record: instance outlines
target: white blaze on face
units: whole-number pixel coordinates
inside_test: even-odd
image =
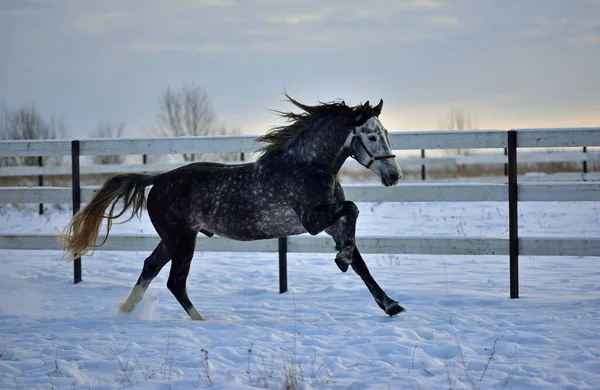
[[[391,154],[391,147],[388,140],[387,131],[381,122],[378,117],[372,117],[365,123],[369,128],[371,133],[376,134],[378,146],[383,150],[389,152],[388,154]]]
[[[388,133],[378,117],[371,117],[361,126],[356,128],[356,136],[360,137],[365,149],[374,157],[391,156],[392,152],[388,137]],[[374,161],[370,164],[369,169],[379,176],[386,179],[386,185],[395,184],[396,180],[392,179],[393,176],[402,177],[400,168],[394,158],[381,158]],[[354,150],[355,158],[364,165],[366,161],[370,158],[364,150]]]
[[[387,131],[380,121],[377,117],[371,117],[361,126],[356,129],[356,133],[361,139],[366,147],[373,156],[383,156],[392,154],[389,142],[388,143]]]

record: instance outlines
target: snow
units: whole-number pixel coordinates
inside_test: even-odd
[[[521,300],[508,299],[508,259],[504,256],[458,256],[364,255],[375,278],[391,297],[399,300],[408,311],[394,318],[387,317],[377,306],[359,277],[351,272],[342,275],[334,263],[334,254],[289,254],[289,293],[278,294],[277,254],[253,253],[196,253],[188,283],[190,297],[207,321],[191,321],[166,288],[167,268],[156,278],[139,306],[129,315],[118,314],[118,304],[129,294],[148,252],[98,252],[83,259],[83,283],[72,285],[72,267],[55,251],[0,251],[0,389],[190,389],[210,387],[214,389],[279,388],[321,389],[428,389],[437,388],[578,389],[597,388],[600,381],[600,270],[597,258],[551,257],[520,257]],[[484,202],[480,203],[361,203],[357,235],[472,236],[507,237],[507,207],[505,203]],[[596,202],[574,203],[520,203],[520,234],[524,236],[600,236],[600,204]],[[69,219],[70,210],[51,208],[45,216],[38,216],[36,205],[22,209],[0,205],[0,232],[51,233],[60,231]],[[112,234],[154,232],[146,216],[113,228]]]

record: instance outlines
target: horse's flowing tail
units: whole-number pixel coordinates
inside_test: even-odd
[[[140,216],[142,209],[146,207],[145,187],[154,183],[155,176],[142,174],[126,174],[115,176],[106,181],[104,185],[94,194],[90,202],[84,208],[77,212],[59,237],[59,242],[65,251],[65,256],[72,260],[89,252],[91,248],[99,247],[105,243],[111,228],[113,220],[122,216],[128,209],[132,208],[132,214],[125,222],[130,221],[135,215]],[[107,218],[107,229],[106,236],[100,244],[96,244],[103,218]],[[124,202],[123,209],[115,216],[115,208],[121,197]],[[104,213],[110,205],[108,214]]]

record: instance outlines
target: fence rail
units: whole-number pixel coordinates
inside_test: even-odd
[[[357,237],[356,242],[362,253],[373,254],[403,254],[436,255],[509,255],[509,238],[433,236],[375,236],[373,237]],[[600,237],[520,237],[519,242],[519,255],[544,256],[600,256]],[[279,252],[278,239],[250,241],[235,241],[220,237],[211,238],[199,236],[196,244],[199,252]],[[0,249],[11,250],[61,250],[55,236],[44,234],[5,234],[0,237]],[[99,251],[151,251],[159,244],[159,238],[155,235],[115,235],[110,237]],[[322,235],[316,236],[301,235],[287,238],[287,253],[329,253],[334,251],[335,243],[331,237]],[[104,237],[99,237],[97,242],[101,243]]]
[[[504,202],[508,201],[507,184],[493,183],[473,183],[469,184],[457,183],[410,183],[384,189],[379,185],[366,185],[348,184],[343,186],[347,198],[357,202]],[[518,196],[520,202],[551,202],[574,201],[587,201],[600,200],[600,184],[593,182],[556,182],[548,183],[526,183],[518,184]],[[0,187],[0,203],[72,203],[72,189],[64,187]],[[91,198],[97,187],[81,187],[81,203],[87,203]]]
[[[205,153],[254,152],[261,146],[255,140],[256,136],[200,136],[198,137],[154,138],[90,139],[80,140],[80,155],[127,155]],[[508,136],[506,130],[478,130],[476,131],[428,131],[394,132],[389,135],[391,145],[394,150],[450,149],[475,149],[506,148]],[[519,148],[558,147],[599,146],[599,127],[588,128],[522,129],[518,129],[517,141]],[[71,141],[61,140],[13,140],[0,142],[0,156],[7,157],[67,156],[71,156]]]
[[[518,201],[600,201],[600,182],[568,183],[517,183],[517,148],[593,146],[600,146],[600,128],[571,128],[567,129],[523,129],[507,131],[496,130],[459,132],[445,131],[390,133],[392,149],[432,149],[507,148],[509,184],[409,184],[388,188],[360,185],[344,186],[348,199],[369,202],[475,202],[488,201],[509,202],[509,238],[469,237],[357,237],[357,243],[365,253],[380,253],[510,255],[511,298],[518,298],[518,255],[570,256],[600,256],[600,237],[518,237]],[[72,156],[72,189],[45,187],[0,189],[0,203],[59,203],[72,202],[74,211],[78,210],[79,204],[90,199],[95,188],[79,188],[79,158],[83,155],[124,154],[161,154],[251,152],[257,149],[253,136],[195,137],[173,138],[64,141],[0,141],[0,156]],[[280,252],[280,290],[284,291],[287,284],[284,273],[286,269],[285,252],[329,252],[335,247],[330,237],[295,236],[285,239],[248,242],[239,242],[218,238],[198,238],[202,251],[253,251]],[[59,249],[52,235],[8,235],[0,236],[0,249]],[[102,250],[152,250],[159,240],[156,236],[112,236]],[[81,262],[75,261],[75,283],[81,279]]]
[[[404,170],[417,170],[424,166],[430,169],[444,169],[456,170],[457,167],[499,165],[507,162],[507,156],[500,154],[487,153],[483,154],[450,156],[417,157],[401,157],[396,160]],[[184,165],[184,161],[177,163],[123,164],[104,164],[82,165],[80,171],[81,175],[100,175],[138,172],[158,173],[168,171]],[[563,151],[550,153],[528,152],[520,153],[519,160],[521,164],[557,163],[581,163],[585,162],[600,163],[600,151],[594,151],[584,152]],[[64,165],[58,166],[26,166],[0,167],[0,177],[53,176],[63,176],[71,174],[71,167]],[[342,168],[349,171],[365,169],[357,163],[355,164],[349,160]]]

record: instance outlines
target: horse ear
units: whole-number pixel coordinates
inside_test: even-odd
[[[356,124],[360,125],[364,124],[364,122],[370,118],[372,114],[372,109],[368,100],[366,103],[357,110],[356,116],[354,120]]]
[[[382,108],[383,104],[383,100],[381,98],[380,101],[377,106],[373,108],[373,112],[374,116],[379,117],[379,116],[381,113]]]

